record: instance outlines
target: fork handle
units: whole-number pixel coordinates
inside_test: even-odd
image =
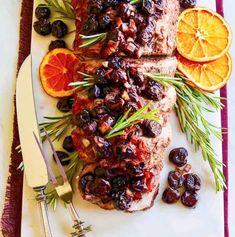
[[[68,209],[69,207],[70,214],[74,223],[74,224],[73,228],[78,231],[81,232],[79,231],[83,232],[84,230],[83,222],[81,222],[80,218],[73,204],[73,202],[69,202],[68,205]],[[85,237],[85,234],[81,234],[83,235],[80,235],[80,237]]]
[[[48,212],[46,200],[46,196],[44,191],[45,189],[45,187],[39,187],[34,189],[38,194],[37,193],[36,200],[37,200],[40,207],[41,213],[41,217],[43,225],[44,237],[52,237],[51,229],[50,227],[48,215]]]

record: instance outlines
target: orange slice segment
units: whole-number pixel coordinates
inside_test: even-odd
[[[72,95],[73,92],[71,86],[68,84],[73,81],[74,67],[78,59],[73,53],[73,52],[67,49],[57,48],[47,53],[44,57],[40,65],[39,72],[41,82],[44,89],[46,93],[53,97],[64,97]]]
[[[197,7],[183,11],[179,18],[176,41],[177,43],[177,49],[180,54],[186,58],[190,60],[198,62],[202,62],[211,61],[217,59],[227,52],[230,46],[232,38],[232,35],[230,27],[220,15],[210,9]]]
[[[204,63],[200,63],[191,61],[187,59],[186,59],[179,54],[177,54],[178,64],[178,69],[185,75],[188,80],[189,84],[192,84],[201,89],[205,91],[212,92],[217,90],[224,86],[228,80],[231,74],[232,65],[232,61],[230,55],[227,53],[218,59],[210,62]]]

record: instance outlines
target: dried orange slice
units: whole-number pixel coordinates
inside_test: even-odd
[[[78,59],[73,53],[73,52],[67,49],[57,48],[47,53],[44,57],[40,65],[39,72],[41,82],[44,89],[46,93],[53,97],[64,97],[72,95],[73,92],[68,84],[73,81],[74,69],[75,64]]]
[[[231,29],[222,16],[211,10],[210,9],[197,7],[183,11],[179,18],[176,41],[177,43],[177,49],[180,54],[186,58],[190,60],[198,62],[202,62],[211,61],[217,59],[227,52],[229,48],[231,43],[232,37]]]
[[[227,52],[226,54],[219,58],[219,59],[209,62],[204,63],[194,62],[187,59],[183,57],[179,54],[177,54],[178,63],[178,67],[179,71],[183,73],[186,77],[188,80],[189,84],[194,85],[200,89],[204,90],[205,91],[212,92],[217,90],[224,86],[228,80],[231,74],[232,65],[232,61],[230,56]]]

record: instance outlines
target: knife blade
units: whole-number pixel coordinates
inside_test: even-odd
[[[44,190],[49,180],[48,177],[47,168],[42,156],[39,148],[35,140],[34,133],[40,142],[40,136],[37,119],[35,107],[33,88],[32,73],[32,65],[31,54],[26,59],[22,65],[18,75],[16,87],[16,103],[17,113],[18,127],[20,140],[21,150],[23,158],[25,175],[26,175],[27,184],[34,189],[37,193],[36,200],[38,201],[41,211],[41,215],[43,226],[44,237],[52,237],[48,216],[46,197]]]
[[[21,147],[22,154],[23,156],[24,168],[28,185],[33,188],[44,186],[48,183],[48,178],[47,169],[38,147],[35,141],[33,133],[34,132],[39,140],[40,140],[37,118],[35,108],[33,89],[32,75],[31,66],[32,66],[31,59],[30,55],[24,62],[19,72],[17,80],[16,89],[16,101],[17,113],[18,125]]]

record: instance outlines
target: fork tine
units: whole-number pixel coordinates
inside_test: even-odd
[[[51,180],[54,186],[58,186],[58,183],[53,173],[49,163],[46,157],[42,147],[37,137],[33,131],[33,133],[34,137],[36,141],[41,153],[47,168],[49,177]]]
[[[53,152],[54,158],[55,156],[56,163],[60,172],[60,173],[63,178],[64,182],[66,182],[68,180],[63,167],[54,148],[53,144],[45,128],[44,129],[44,133],[45,133],[50,146]]]

